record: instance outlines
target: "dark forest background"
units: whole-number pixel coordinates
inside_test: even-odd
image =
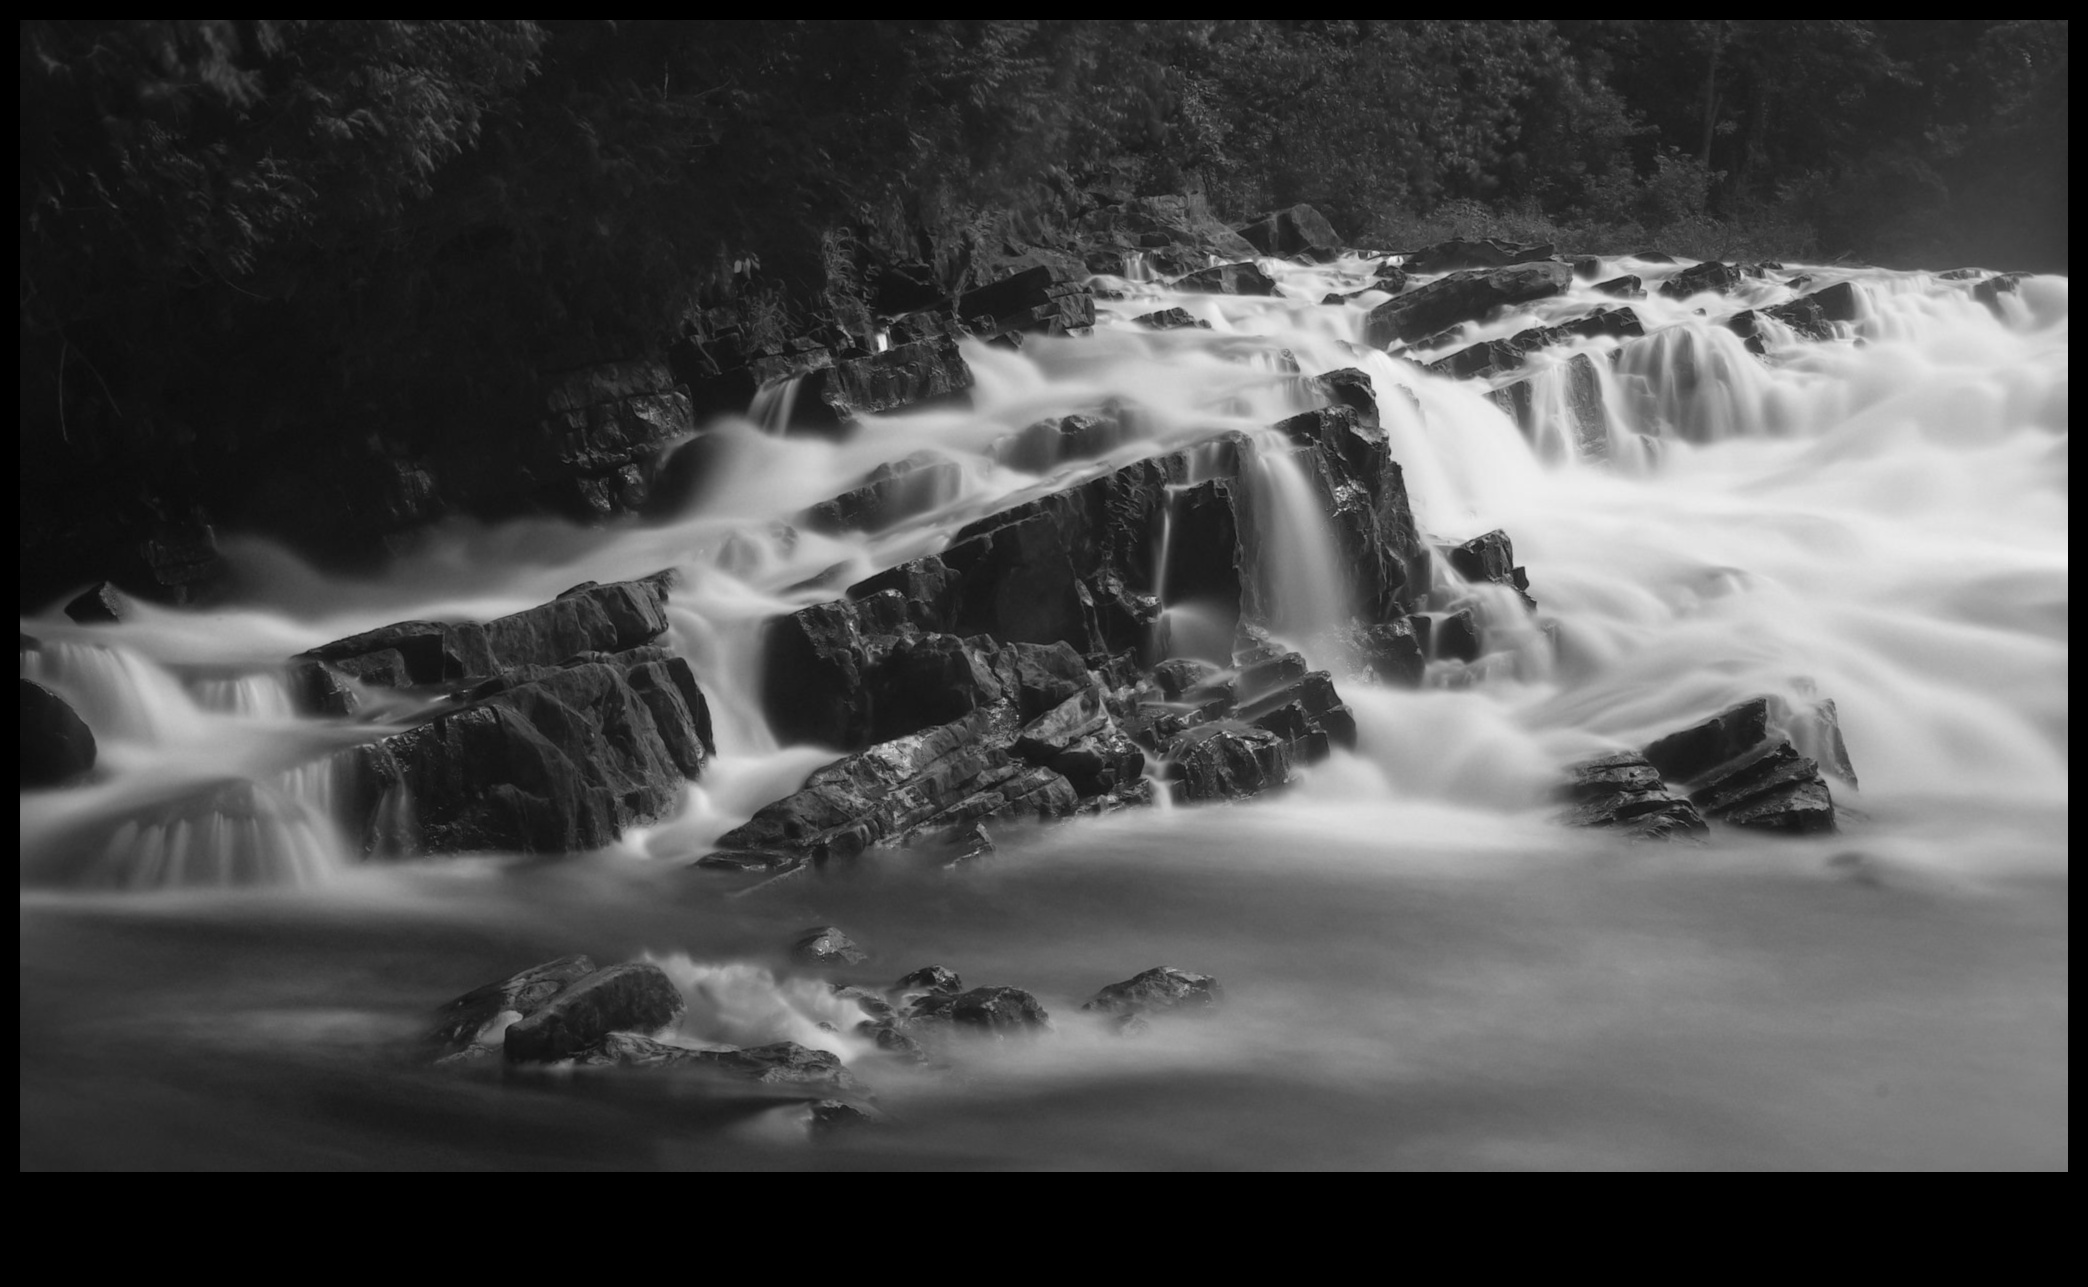
[[[1543,237],[1570,251],[1861,260],[1895,266],[2066,270],[2067,28],[2066,22],[1697,20],[1546,22],[24,22],[21,27],[21,343],[25,500],[63,474],[108,487],[260,442],[281,449],[375,434],[422,439],[538,398],[542,372],[659,350],[723,308],[775,339],[812,316],[860,326],[881,264],[928,260],[954,292],[978,266],[957,248],[1050,219],[1074,189],[1196,194],[1221,220],[1306,201],[1354,245],[1397,251],[1453,234]]]

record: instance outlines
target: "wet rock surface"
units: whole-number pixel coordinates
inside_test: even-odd
[[[92,731],[64,699],[40,684],[24,679],[19,681],[20,729],[19,760],[20,785],[25,788],[55,787],[75,781],[90,773],[97,759],[97,746]]]
[[[594,963],[585,955],[572,955],[537,964],[495,983],[484,985],[449,1002],[440,1009],[431,1036],[444,1047],[459,1049],[474,1044],[483,1030],[505,1012],[513,1012],[518,1019],[534,1013],[561,990],[596,971]]]
[[[1324,216],[1311,206],[1301,204],[1265,215],[1238,230],[1240,236],[1250,243],[1262,254],[1278,258],[1301,255],[1318,262],[1332,261],[1339,253],[1342,242]]]
[[[1666,781],[1678,782],[1692,803],[1708,818],[1732,826],[1797,834],[1833,831],[1836,827],[1835,807],[1819,761],[1800,751],[1799,742],[1827,757],[1836,776],[1853,786],[1856,778],[1830,701],[1797,706],[1774,695],[1750,699],[1647,745],[1644,756]]]
[[[1472,240],[1453,238],[1405,255],[1401,263],[1406,272],[1414,274],[1433,274],[1464,270],[1497,268],[1551,259],[1557,251],[1552,243],[1520,243],[1494,238]]]
[[[925,1026],[946,1025],[956,1029],[1001,1038],[1032,1035],[1052,1030],[1048,1013],[1033,995],[1021,989],[1003,986],[975,988],[961,993],[929,993],[915,1002],[909,1016],[914,1023]]]
[[[512,1063],[546,1062],[572,1058],[600,1045],[614,1033],[654,1033],[679,1019],[686,1011],[686,1001],[663,970],[647,962],[629,962],[584,974],[543,1001],[533,1012],[507,1027],[504,1039],[505,1058]]]
[[[1561,819],[1569,825],[1611,828],[1636,838],[1662,840],[1703,835],[1708,829],[1692,802],[1672,796],[1651,764],[1636,752],[1619,752],[1569,766],[1561,797],[1572,805]]]
[[[1082,1006],[1083,1010],[1121,1017],[1167,1011],[1186,1012],[1206,1011],[1223,1004],[1224,994],[1217,979],[1161,965],[1104,988]]]
[[[1562,293],[1571,284],[1572,270],[1562,262],[1543,261],[1507,267],[1459,270],[1377,306],[1367,315],[1364,325],[1365,342],[1377,347],[1421,339],[1458,323],[1478,320],[1497,308],[1527,303]]]
[[[825,925],[812,927],[801,932],[793,945],[792,954],[798,961],[822,965],[857,965],[869,960],[869,954],[837,926]]]

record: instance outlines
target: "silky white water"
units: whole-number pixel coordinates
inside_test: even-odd
[[[1472,383],[1438,378],[1411,362],[1616,303],[1586,287],[1465,330],[1455,346],[1393,356],[1360,345],[1362,316],[1383,294],[1322,306],[1323,295],[1364,286],[1373,260],[1313,268],[1270,262],[1277,298],[1211,297],[1110,278],[1094,336],[963,349],[976,378],[972,407],[869,418],[847,442],[785,437],[735,419],[692,510],[669,521],[586,530],[551,522],[439,528],[377,581],[324,576],[274,546],[231,540],[236,597],[211,612],[145,608],[123,625],[76,627],[53,612],[25,618],[23,671],[73,700],[102,746],[91,783],[22,797],[25,1009],[58,996],[119,1026],[175,1023],[184,1050],[271,1048],[195,1015],[280,1011],[208,946],[231,940],[290,958],[290,1010],[347,1009],[372,1033],[506,970],[568,951],[674,954],[782,1033],[811,1024],[779,947],[799,920],[837,919],[879,953],[867,980],[946,958],[971,981],[1029,986],[1061,1017],[1096,987],[1161,962],[1217,973],[1237,999],[1232,1019],[1140,1046],[1112,1045],[1065,1020],[1056,1042],[986,1058],[962,1090],[905,1082],[886,1089],[921,1124],[889,1147],[923,1165],[2064,1165],[2067,680],[2067,279],[2033,276],[1989,310],[1964,279],[1819,266],[1801,289],[1751,279],[1734,295],[1632,301],[1649,333],[1539,352],[1534,443]],[[1360,739],[1284,795],[1237,805],[1135,813],[1000,837],[1001,852],[963,872],[920,872],[893,855],[740,901],[687,862],[831,755],[776,743],[758,709],[761,622],[943,544],[962,523],[1078,477],[1235,430],[1254,437],[1248,501],[1261,556],[1280,570],[1277,633],[1329,668],[1356,715]],[[680,567],[669,643],[689,658],[714,708],[719,757],[677,818],[566,864],[357,863],[327,827],[323,755],[381,729],[290,717],[272,668],[299,649],[398,619],[487,618],[537,604],[577,582],[625,577]],[[1540,608],[1533,620],[1499,587],[1437,587],[1474,600],[1495,655],[1410,691],[1369,685],[1321,635],[1344,610],[1325,523],[1267,425],[1317,401],[1301,378],[1345,366],[1368,373],[1420,526],[1444,542],[1504,528]],[[1627,848],[1550,825],[1548,794],[1562,763],[1651,737],[1760,691],[1833,697],[1863,789],[1837,792],[1843,832],[1797,843],[1718,835],[1707,847]],[[958,490],[889,531],[828,536],[784,527],[799,510],[920,449],[961,462]],[[1032,473],[996,463],[995,446],[1041,418],[1112,408],[1132,433],[1105,457]],[[1721,319],[1849,279],[1865,314],[1829,343],[1798,342],[1771,323],[1767,355],[1750,355]],[[1579,457],[1555,372],[1575,352],[1597,356],[1608,458]],[[169,978],[148,1006],[55,975],[93,956]],[[1211,328],[1147,332],[1132,317],[1177,305]],[[1195,641],[1196,604],[1168,604],[1177,641]],[[1214,1132],[1213,1121],[1283,1123],[1281,1145],[1246,1127]],[[1618,260],[1652,289],[1673,268]],[[367,960],[413,962],[372,987]],[[654,1140],[638,1112],[608,1134]],[[230,784],[254,783],[232,808],[209,806]]]

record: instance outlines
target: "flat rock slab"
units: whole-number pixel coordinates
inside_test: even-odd
[[[1365,317],[1365,342],[1381,348],[1396,342],[1410,342],[1457,324],[1479,319],[1495,309],[1524,304],[1565,292],[1572,281],[1572,270],[1564,263],[1546,261],[1501,268],[1457,271],[1377,306]]]
[[[571,955],[534,965],[503,980],[474,989],[441,1007],[431,1036],[445,1046],[460,1047],[472,1045],[479,1032],[504,1011],[512,1011],[525,1018],[566,987],[597,971],[593,962],[585,955]]]

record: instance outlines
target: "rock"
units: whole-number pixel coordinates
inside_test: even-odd
[[[811,1107],[810,1129],[814,1138],[824,1138],[863,1127],[882,1125],[884,1119],[857,1106],[833,1098],[816,1102]]]
[[[1550,259],[1556,253],[1554,245],[1547,243],[1516,243],[1498,239],[1471,240],[1453,238],[1403,256],[1402,266],[1409,274],[1432,274],[1463,270],[1497,268]]]
[[[1223,1003],[1223,990],[1214,978],[1163,966],[1147,970],[1129,979],[1106,986],[1081,1007],[1085,1011],[1121,1016],[1169,1011],[1207,1011]]]
[[[1073,786],[1055,771],[1019,761],[1006,749],[1018,728],[1013,703],[1004,700],[950,723],[886,742],[816,770],[800,790],[757,811],[748,822],[719,838],[718,847],[819,858],[852,856],[874,845],[891,844],[985,819],[1051,818],[1069,815],[1079,798]]]
[[[958,315],[964,318],[991,317],[994,331],[1017,331],[1065,334],[1093,326],[1094,320],[1093,296],[1074,273],[1053,265],[1037,265],[963,294],[958,305]]]
[[[1213,266],[1193,272],[1172,283],[1175,290],[1214,294],[1268,296],[1278,294],[1276,283],[1254,262],[1243,262]]]
[[[1631,338],[1644,335],[1643,327],[1634,311],[1628,308],[1599,309],[1587,315],[1553,327],[1527,329],[1507,339],[1488,341],[1465,348],[1428,366],[1431,371],[1454,378],[1495,377],[1520,367],[1531,352],[1575,339],[1596,337]]]
[[[1581,255],[1571,258],[1569,262],[1577,278],[1594,280],[1603,270],[1603,260],[1597,255]]]
[[[353,772],[343,812],[367,852],[380,847],[382,826],[398,800],[410,800],[420,845],[429,853],[493,851],[522,853],[573,852],[606,846],[626,827],[664,819],[681,805],[685,780],[699,775],[711,752],[708,711],[685,662],[654,648],[620,654],[586,654],[562,667],[516,667],[467,691],[464,706],[441,712],[425,724],[343,753]]]
[[[400,622],[311,649],[297,657],[325,662],[364,683],[391,686],[434,684],[489,677],[508,667],[553,665],[582,652],[619,653],[647,643],[665,632],[667,581],[658,578],[575,587],[551,602],[485,623]]]
[[[344,717],[353,715],[360,709],[361,699],[356,685],[341,672],[328,664],[314,659],[292,662],[288,670],[287,680],[293,702],[300,712],[312,715]]]
[[[1760,310],[1745,310],[1726,320],[1726,326],[1744,339],[1750,351],[1761,354],[1766,348],[1757,317],[1772,318],[1790,328],[1804,339],[1827,340],[1834,336],[1833,322],[1855,322],[1861,315],[1860,299],[1853,283],[1843,282],[1789,302]]]
[[[1591,356],[1581,352],[1558,366],[1493,389],[1487,397],[1512,418],[1527,439],[1546,445],[1563,439],[1582,460],[1609,459],[1612,445],[1600,374]]]
[[[1744,275],[1739,266],[1715,261],[1708,261],[1685,268],[1662,282],[1658,288],[1658,294],[1671,299],[1682,299],[1704,292],[1728,293],[1742,283]]]
[[[1026,472],[1042,474],[1067,461],[1097,457],[1122,444],[1130,435],[1122,416],[1106,412],[1099,416],[1077,414],[1041,421],[994,443],[989,452],[998,463]]]
[[[1410,688],[1420,686],[1425,669],[1426,654],[1411,619],[1403,618],[1396,621],[1355,627],[1350,640],[1359,657],[1379,682]]]
[[[2029,274],[2018,272],[2008,272],[1989,278],[1976,284],[1973,289],[1974,298],[1984,305],[1998,318],[2006,321],[2006,314],[2001,308],[2000,297],[2005,294],[2013,295],[2019,293],[2020,282]]]
[[[1290,782],[1291,750],[1288,742],[1272,733],[1228,719],[1195,726],[1175,737],[1166,749],[1166,773],[1172,790],[1183,801],[1246,798]]]
[[[939,965],[928,965],[914,970],[903,976],[893,985],[892,991],[898,993],[921,992],[954,994],[963,991],[961,978],[956,972]]]
[[[1664,839],[1703,834],[1708,828],[1692,803],[1672,797],[1652,765],[1642,756],[1627,750],[1569,766],[1560,796],[1572,805],[1562,820],[1570,825],[1614,828],[1642,839]]]
[[[1643,299],[1646,295],[1641,278],[1635,275],[1626,274],[1597,284],[1591,288],[1601,294],[1624,299]]]
[[[19,754],[20,784],[24,789],[60,786],[86,775],[96,763],[97,745],[91,730],[61,697],[41,685],[25,679],[19,681],[21,729]]]
[[[1854,777],[1831,709],[1822,704],[1800,713],[1781,698],[1766,695],[1737,704],[1702,722],[1655,741],[1645,749],[1646,759],[1668,780],[1680,782],[1690,799],[1706,816],[1729,825],[1794,833],[1834,831],[1835,807],[1817,761],[1801,753],[1793,741],[1794,728],[1840,760],[1835,769],[1853,783]]]
[[[1643,250],[1625,257],[1638,260],[1644,263],[1666,265],[1675,263],[1674,258],[1662,252],[1651,250]]]
[[[954,500],[962,489],[963,469],[957,460],[932,451],[919,451],[900,460],[877,466],[857,488],[804,510],[794,521],[803,530],[832,535],[848,531],[879,532],[905,519],[926,513]]]
[[[686,1011],[686,1001],[662,969],[647,962],[629,962],[600,969],[567,985],[505,1031],[505,1055],[508,1062],[545,1062],[570,1058],[599,1045],[612,1033],[651,1033],[676,1022]]]
[[[1263,255],[1280,258],[1303,254],[1318,262],[1330,262],[1340,254],[1340,239],[1325,218],[1311,206],[1302,204],[1262,216],[1255,222],[1236,231]]]
[[[975,1030],[997,1037],[1020,1036],[1052,1030],[1047,1011],[1031,993],[1012,987],[997,986],[976,988],[962,993],[933,993],[925,995],[915,1004],[911,1016],[917,1023],[940,1024]]]
[[[599,364],[554,376],[546,395],[546,416],[519,452],[528,474],[537,480],[539,499],[577,518],[599,517],[637,510],[647,502],[646,480],[668,443],[687,436],[695,427],[695,411],[667,363],[647,360]],[[398,528],[416,521],[434,506],[433,481],[426,471],[402,462],[389,462],[384,502],[391,511],[384,526]]]
[[[80,624],[116,623],[130,618],[136,611],[131,599],[107,581],[100,581],[66,603],[64,610],[66,616]]]
[[[1134,319],[1135,323],[1156,330],[1191,328],[1211,329],[1208,321],[1194,317],[1181,307],[1172,307],[1142,315]]]
[[[1470,608],[1461,608],[1454,611],[1438,611],[1415,613],[1410,617],[1420,646],[1427,658],[1467,662],[1476,661],[1482,653],[1481,631]]]
[[[611,1066],[705,1072],[773,1087],[801,1087],[819,1093],[852,1089],[855,1080],[836,1055],[786,1041],[748,1049],[696,1050],[664,1043],[636,1032],[612,1030],[574,1057],[583,1066]]]
[[[1445,555],[1449,566],[1468,582],[1490,582],[1515,590],[1527,609],[1534,611],[1537,604],[1527,591],[1527,577],[1524,569],[1514,565],[1512,543],[1504,531],[1497,529],[1447,549]]]
[[[1000,700],[1004,691],[990,652],[949,634],[924,632],[906,618],[912,605],[894,588],[856,599],[815,605],[772,622],[765,636],[764,700],[771,726],[781,740],[856,749],[919,732]]]
[[[882,353],[836,361],[802,375],[787,427],[793,431],[840,433],[863,415],[956,401],[967,396],[974,379],[953,338],[939,336],[893,347]]]
[[[793,956],[803,962],[822,965],[859,965],[868,960],[870,956],[837,927],[829,925],[812,927],[801,932],[792,949]]]
[[[475,1044],[482,1029],[506,1011],[525,1018],[564,988],[595,971],[595,964],[585,955],[572,955],[535,965],[495,983],[484,985],[447,1003],[440,1010],[431,1035],[435,1041],[447,1047],[460,1048]]]
[[[1373,382],[1368,374],[1356,368],[1340,368],[1312,378],[1330,406],[1347,407],[1355,413],[1356,423],[1368,429],[1380,428],[1379,410]]]
[[[1462,270],[1374,307],[1364,321],[1365,342],[1381,348],[1399,341],[1412,341],[1458,323],[1480,319],[1496,308],[1524,304],[1564,292],[1571,283],[1571,271],[1565,264],[1546,261],[1501,268]]]

